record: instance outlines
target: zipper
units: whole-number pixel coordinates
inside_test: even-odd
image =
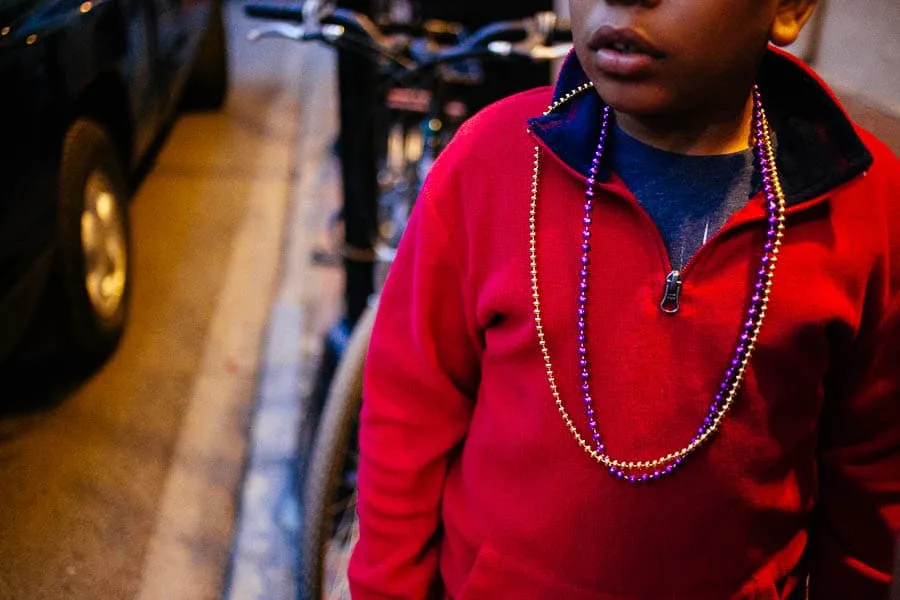
[[[766,216],[737,223],[728,227],[727,221],[719,230],[706,240],[680,269],[674,269],[658,228],[654,222],[653,224],[655,233],[662,245],[662,251],[664,255],[664,260],[668,273],[665,278],[662,298],[659,305],[662,312],[672,315],[677,314],[680,309],[680,296],[686,274],[690,271],[697,259],[709,246],[723,235],[743,226],[765,220]],[[643,206],[637,205],[643,210]],[[647,218],[651,220],[648,213]]]
[[[662,286],[662,291],[659,307],[662,312],[669,315],[674,315],[679,312],[681,305],[681,295],[687,275],[704,252],[708,251],[709,247],[723,237],[739,230],[744,227],[764,222],[767,218],[767,214],[739,220],[730,224],[731,219],[702,245],[689,259],[681,269],[675,269],[658,227],[644,207],[634,198],[630,196],[623,196],[624,200],[636,210],[649,228],[656,242],[658,248],[665,273]],[[829,192],[794,205],[786,207],[785,216],[790,216],[807,209],[827,199],[833,193]],[[755,200],[758,194],[751,201]]]
[[[673,270],[666,276],[663,296],[659,306],[662,311],[667,314],[674,314],[678,312],[680,307],[680,294],[683,283],[680,270]]]
[[[739,220],[728,225],[728,222],[704,243],[680,270],[672,268],[671,262],[658,228],[640,204],[636,206],[653,225],[653,229],[658,241],[661,245],[661,250],[665,267],[669,271],[664,280],[663,293],[660,308],[665,314],[676,314],[680,307],[680,296],[686,275],[692,268],[702,254],[707,251],[709,246],[723,237],[748,226],[755,225],[761,222],[765,222],[768,216],[765,212],[761,215]],[[784,213],[786,217],[795,215],[825,201],[834,194],[832,190],[823,194],[796,204],[787,206]]]
[[[661,233],[658,226],[643,206],[631,195],[614,194],[620,197],[637,212],[655,241],[661,260],[664,273],[661,298],[659,302],[659,308],[664,314],[675,315],[680,311],[680,299],[684,281],[684,274],[692,264],[697,254],[701,252],[706,245],[713,241],[721,230],[712,236],[688,261],[682,269],[675,269]]]

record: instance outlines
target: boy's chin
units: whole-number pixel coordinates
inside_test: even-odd
[[[618,113],[647,117],[658,116],[663,116],[677,112],[677,103],[673,95],[655,86],[631,82],[603,81],[595,81],[595,88],[605,103],[609,105]]]

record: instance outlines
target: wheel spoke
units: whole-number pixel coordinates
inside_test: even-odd
[[[324,564],[325,569],[322,598],[328,600],[342,600],[349,599],[349,585],[347,577],[349,562],[353,548],[359,536],[358,522],[356,508],[356,494],[354,493],[346,503],[347,507],[342,514],[334,536],[327,545]]]

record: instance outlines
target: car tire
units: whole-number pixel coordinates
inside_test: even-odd
[[[131,287],[130,250],[130,234],[128,214],[128,187],[119,155],[110,135],[104,127],[91,119],[82,118],[75,121],[68,130],[64,139],[59,177],[59,197],[57,279],[64,318],[65,355],[72,358],[77,369],[92,370],[101,364],[116,347],[124,331],[128,315]]]
[[[216,110],[222,107],[226,99],[229,79],[227,38],[223,10],[223,0],[212,0],[209,24],[201,42],[182,96],[182,107],[187,110]]]

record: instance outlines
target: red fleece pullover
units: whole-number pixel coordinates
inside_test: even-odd
[[[637,487],[617,480],[579,448],[560,416],[549,387],[535,329],[529,268],[529,205],[535,145],[541,146],[537,231],[543,323],[563,403],[583,436],[590,436],[581,402],[575,327],[584,179],[573,159],[552,147],[591,110],[592,91],[566,109],[555,124],[528,123],[552,102],[549,88],[519,95],[484,110],[466,125],[433,166],[383,293],[367,364],[360,437],[359,506],[361,536],[349,569],[354,600],[421,598],[436,593],[459,600],[493,599],[644,600],[794,599],[811,571],[812,600],[881,600],[886,592],[894,537],[900,527],[900,164],[874,137],[847,124],[811,123],[827,145],[843,126],[869,161],[839,160],[809,167],[825,168],[794,194],[768,312],[741,391],[719,431],[672,476]],[[694,435],[723,377],[743,324],[765,237],[763,196],[756,196],[701,250],[684,274],[680,310],[675,316],[660,312],[659,301],[670,265],[659,232],[614,173],[598,185],[589,298],[589,350],[598,420],[611,454],[645,460],[684,447]],[[787,178],[803,183],[804,156],[819,146],[792,148],[790,101],[768,94],[779,135],[779,165]],[[788,98],[811,80],[819,102],[834,102],[817,78],[779,54],[772,59],[798,83],[779,93]],[[840,170],[846,180],[817,191],[824,178]],[[568,82],[581,78],[577,64],[569,64]]]

